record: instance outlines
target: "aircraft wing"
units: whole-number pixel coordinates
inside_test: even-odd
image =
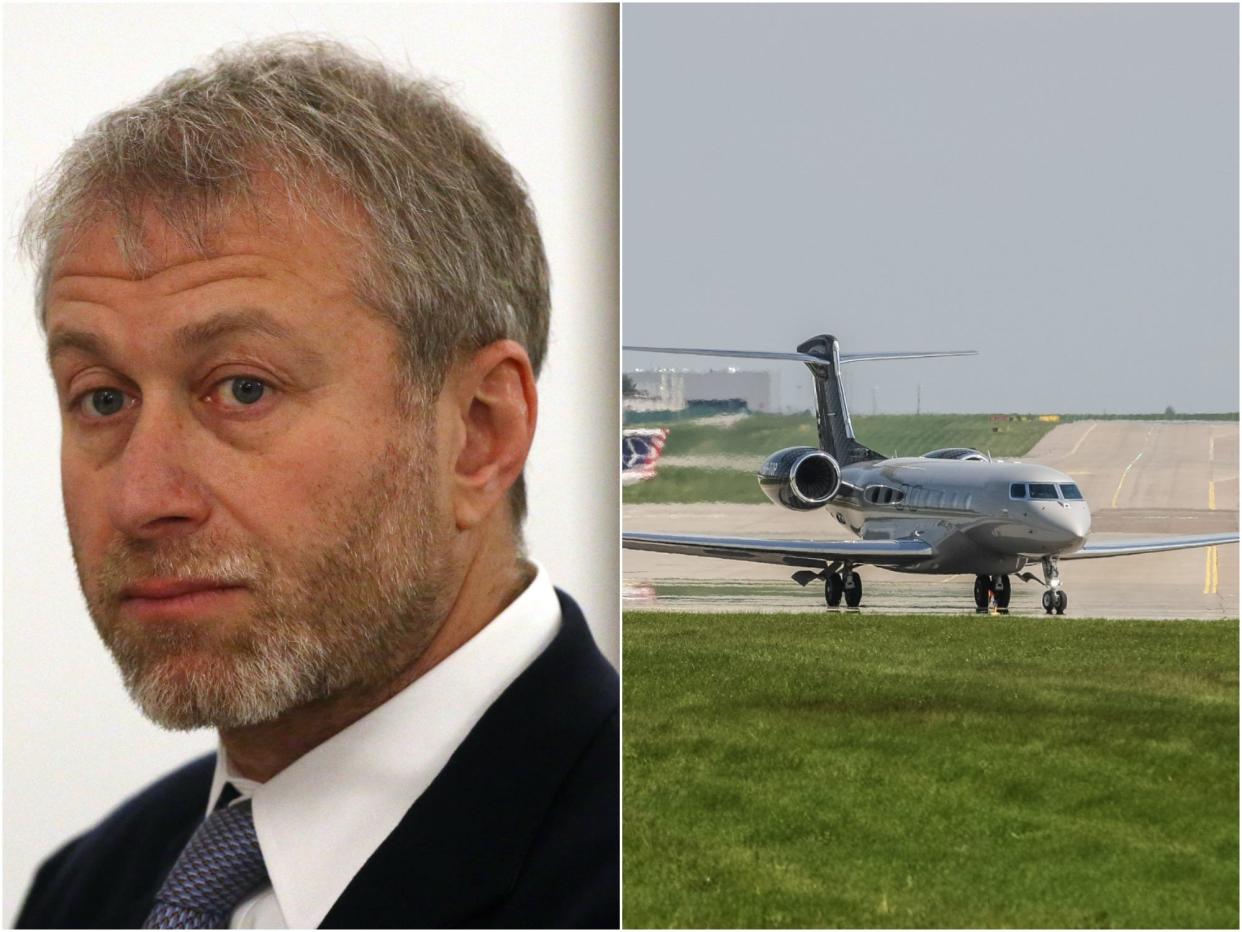
[[[918,562],[934,555],[935,549],[926,542],[914,539],[825,541],[756,539],[693,535],[674,535],[634,532],[623,534],[623,545],[626,549],[695,555],[794,566],[821,568],[830,563],[846,561],[856,564],[899,565]]]
[[[1220,545],[1239,542],[1239,535],[1236,531],[1224,534],[1189,536],[1174,536],[1120,539],[1115,541],[1089,541],[1078,551],[1060,556],[1064,560],[1097,558],[1160,552]]]

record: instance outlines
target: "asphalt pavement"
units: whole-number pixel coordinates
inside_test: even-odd
[[[1042,463],[1067,473],[1078,483],[1092,511],[1092,538],[1119,540],[1133,536],[1214,533],[1238,529],[1239,423],[1204,421],[1082,421],[1054,427],[1023,460]],[[623,608],[705,611],[813,611],[899,613],[973,613],[973,577],[900,574],[863,566],[863,601],[859,609],[826,609],[820,584],[799,588],[779,566],[623,550]],[[1061,574],[1071,616],[1163,619],[1237,617],[1239,613],[1239,545],[1233,545],[1148,555],[1061,562]],[[703,504],[624,505],[623,525],[626,530],[787,538],[849,539],[851,535],[823,512],[797,513],[771,505]],[[1040,586],[1014,579],[1010,615],[1043,615]]]

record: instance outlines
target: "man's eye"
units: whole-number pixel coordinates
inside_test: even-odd
[[[113,388],[101,388],[86,393],[77,404],[81,412],[86,418],[97,419],[110,417],[122,411],[126,406],[127,397],[123,391]]]
[[[266,383],[259,379],[251,377],[234,377],[221,382],[219,388],[219,396],[222,403],[227,406],[251,406],[261,400],[268,390]]]

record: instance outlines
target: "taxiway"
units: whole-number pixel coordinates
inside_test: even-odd
[[[1080,421],[1053,428],[1023,460],[1042,463],[1067,473],[1078,483],[1092,510],[1092,538],[1225,532],[1238,529],[1238,423],[1225,421]],[[623,550],[623,608],[707,611],[868,611],[890,613],[974,613],[971,576],[919,576],[861,567],[865,595],[860,609],[826,609],[820,585],[799,588],[778,566]],[[1237,618],[1239,611],[1239,546],[1232,545],[1157,554],[1061,562],[1061,577],[1070,599],[1069,615],[1084,617],[1167,618]],[[626,530],[791,538],[850,539],[850,534],[821,512],[797,513],[769,505],[702,504],[624,505],[622,522]],[[1040,586],[1014,579],[1010,614],[1043,615]]]

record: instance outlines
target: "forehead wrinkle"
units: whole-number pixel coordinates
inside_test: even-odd
[[[232,310],[219,312],[203,320],[183,325],[172,334],[173,345],[182,352],[190,352],[226,338],[240,335],[253,334],[268,336],[278,340],[295,342],[300,352],[312,358],[319,358],[320,354],[302,341],[297,330],[278,320],[268,312],[259,307],[242,307]]]
[[[191,322],[177,329],[172,336],[172,345],[179,353],[188,354],[225,338],[248,334],[258,334],[284,341],[295,341],[300,353],[314,360],[321,359],[321,354],[301,341],[296,330],[280,322],[264,309],[252,307],[245,307],[218,313],[202,321]],[[78,329],[56,329],[48,336],[47,355],[49,366],[59,354],[75,350],[88,355],[105,358],[110,354],[108,340],[97,333]]]
[[[192,265],[210,265],[206,268],[187,269],[190,263],[167,266],[144,276],[131,269],[124,273],[112,273],[93,271],[89,273],[68,271],[57,274],[54,278],[49,293],[74,290],[74,286],[94,282],[106,285],[112,282],[128,284],[157,281],[166,277],[179,277],[185,280],[175,282],[175,286],[163,290],[164,294],[174,294],[223,281],[238,281],[267,280],[270,276],[258,268],[257,256],[245,258],[244,268],[237,268],[242,264],[229,261],[241,257],[230,256],[226,259],[198,261]],[[228,266],[221,267],[228,260]]]

